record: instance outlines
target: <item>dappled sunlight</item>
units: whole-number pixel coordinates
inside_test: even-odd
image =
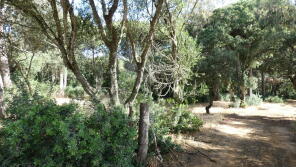
[[[241,137],[247,138],[251,137],[248,135],[253,132],[254,132],[254,130],[250,128],[246,128],[236,127],[228,125],[221,125],[219,126],[218,126],[217,130],[224,133],[232,135],[235,135]]]
[[[248,167],[274,166],[293,167],[289,164],[296,164],[296,148],[295,137],[292,132],[294,123],[296,122],[296,109],[293,105],[295,103],[263,103],[259,106],[242,108],[228,108],[220,102],[211,108],[211,114],[205,114],[204,104],[192,106],[192,110],[204,123],[204,124],[199,133],[194,133],[186,137],[178,136],[179,137],[175,140],[182,145],[185,150],[192,152],[200,151],[216,161],[216,163],[211,162],[205,155],[198,154],[193,158],[191,154],[182,154],[181,159],[186,163],[188,167],[237,167],[235,166]]]

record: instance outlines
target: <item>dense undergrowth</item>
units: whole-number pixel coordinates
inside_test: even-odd
[[[137,146],[137,127],[134,123],[137,119],[129,119],[123,107],[117,107],[106,110],[100,105],[86,111],[81,107],[76,104],[58,105],[51,99],[40,96],[36,94],[32,96],[22,93],[11,98],[6,111],[9,117],[2,121],[3,126],[0,130],[0,158],[1,166],[45,166],[49,167],[68,166],[86,166],[121,167],[135,166],[135,158]],[[173,142],[169,135],[173,133],[182,133],[197,130],[201,127],[202,123],[197,117],[187,110],[187,106],[174,104],[169,106],[166,106],[151,102],[150,106],[151,116],[151,124],[149,132],[149,155],[164,154],[174,150],[180,150],[180,147]]]
[[[124,167],[128,166],[132,166],[134,151],[136,147],[136,128],[128,126],[130,121],[121,108],[114,108],[109,111],[104,111],[103,107],[97,107],[90,116],[83,115],[74,104],[58,106],[51,100],[38,96],[32,98],[25,96],[19,97],[14,97],[13,101],[9,106],[7,111],[10,116],[10,118],[3,121],[3,127],[0,132],[1,137],[0,142],[0,158],[1,166],[45,166],[49,167],[66,166],[120,166]]]

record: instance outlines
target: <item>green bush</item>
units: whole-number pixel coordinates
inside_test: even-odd
[[[151,124],[149,134],[149,154],[155,154],[157,153],[155,149],[155,141],[156,139],[156,143],[161,153],[161,154],[165,154],[171,151],[172,150],[180,150],[181,148],[180,146],[174,143],[173,144],[172,138],[168,135],[170,134],[170,130],[169,127],[163,126],[163,121],[162,116],[164,113],[166,109],[163,106],[156,103],[151,103],[151,111],[152,111],[150,116],[151,120],[150,119]]]
[[[32,80],[31,82],[32,86],[31,84],[33,91],[33,93],[36,92],[41,95],[46,97],[51,96],[55,96],[57,93],[59,89],[59,87],[54,84],[47,82],[45,82],[45,83]],[[21,89],[23,89],[22,87]]]
[[[163,112],[158,115],[157,122],[158,123],[160,127],[158,128],[166,128],[169,132],[176,133],[183,133],[198,130],[202,125],[203,124],[201,120],[195,115],[189,111],[188,112],[187,106],[183,104],[173,106],[169,111],[164,110],[164,112]]]
[[[9,106],[7,111],[10,115],[10,118],[3,121],[3,128],[0,129],[0,166],[44,166],[48,167],[77,166],[98,166],[111,167],[116,166],[120,167],[133,166],[132,162],[136,144],[136,130],[129,126],[129,120],[121,108],[115,108],[107,112],[102,107],[98,107],[94,113],[89,117],[80,114],[76,106],[72,104],[61,106],[56,105],[53,101],[37,96],[33,98],[27,97],[16,97]]]
[[[266,98],[265,101],[273,103],[283,103],[284,101],[281,97],[277,96],[270,96]]]
[[[258,95],[250,95],[252,96],[247,96],[245,101],[248,106],[256,106],[261,104],[262,102],[262,100],[260,96]]]
[[[225,94],[221,94],[219,95],[221,100],[221,101],[230,102],[231,100],[231,95],[227,93]]]
[[[77,99],[83,99],[85,97],[85,93],[84,89],[80,86],[73,87],[71,86],[67,86],[65,90],[65,95],[70,98]]]

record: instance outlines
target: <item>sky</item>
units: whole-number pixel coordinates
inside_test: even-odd
[[[217,2],[217,8],[220,8],[231,4],[240,1],[238,0],[216,0]]]

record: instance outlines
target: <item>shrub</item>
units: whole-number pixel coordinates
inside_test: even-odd
[[[152,111],[150,116],[151,120],[150,119],[151,124],[149,132],[149,154],[155,154],[157,153],[155,149],[155,140],[158,147],[158,148],[162,154],[165,154],[171,151],[172,150],[180,150],[181,148],[180,146],[174,143],[173,143],[172,139],[169,135],[170,131],[169,127],[163,126],[163,119],[162,115],[163,115],[165,111],[165,107],[163,107],[156,103],[151,103],[151,111]]]
[[[231,100],[231,95],[227,93],[225,94],[220,94],[220,97],[221,101],[230,102]]]
[[[273,103],[283,103],[284,101],[281,97],[277,96],[270,96],[266,98],[265,101]]]
[[[85,97],[85,93],[84,89],[80,86],[73,87],[71,86],[67,86],[65,90],[65,95],[70,98],[79,99],[81,99]]]
[[[261,104],[262,102],[262,100],[260,96],[258,95],[250,95],[252,96],[247,96],[245,102],[246,100],[246,104],[249,106],[256,106]]]
[[[31,85],[33,89],[33,92],[38,92],[38,94],[39,94],[46,97],[50,96],[54,95],[52,96],[56,95],[59,89],[59,87],[54,84],[48,82],[42,83],[44,82],[31,81],[32,85]],[[22,90],[24,88],[18,88]]]
[[[128,125],[130,121],[120,108],[116,108],[109,112],[100,107],[89,117],[84,116],[77,111],[77,107],[73,104],[60,106],[56,105],[53,101],[37,96],[33,98],[27,97],[16,97],[7,110],[11,117],[3,122],[4,126],[0,130],[0,166],[45,166],[49,167],[68,166],[101,166],[108,167],[117,166],[121,167],[132,166],[133,156],[136,144],[135,138],[136,136],[136,130]]]
[[[178,104],[180,105],[176,105],[169,110],[168,111],[164,110],[164,112],[160,113],[158,116],[157,120],[156,120],[159,125],[159,128],[165,128],[168,130],[167,131],[175,133],[184,133],[186,132],[198,130],[202,125],[202,121],[195,115],[189,111],[187,110],[187,106],[182,104]]]

